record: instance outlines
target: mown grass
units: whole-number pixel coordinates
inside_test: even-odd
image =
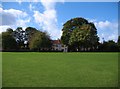
[[[33,53],[35,52],[27,53],[13,53],[7,52],[9,53],[3,53],[2,55],[3,57],[2,62],[3,66],[2,75],[3,73],[2,79],[3,77],[2,83],[3,87],[114,87],[118,86],[118,53]]]

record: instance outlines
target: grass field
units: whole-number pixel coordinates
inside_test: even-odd
[[[27,53],[11,53],[7,52],[9,53],[4,53],[2,54],[3,58],[2,62],[3,64],[3,78],[2,82],[3,87],[114,87],[118,86],[118,53],[33,53],[35,52]]]

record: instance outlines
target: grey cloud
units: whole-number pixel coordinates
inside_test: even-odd
[[[2,22],[0,25],[14,25],[16,23],[16,19],[15,16],[14,16],[10,13],[4,13],[6,12],[2,13],[2,18],[0,18],[0,19]]]

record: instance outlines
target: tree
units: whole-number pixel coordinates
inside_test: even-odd
[[[27,38],[28,43],[29,45],[29,43],[36,32],[37,32],[39,31],[35,28],[31,27],[27,27],[25,30]]]
[[[13,36],[16,40],[17,44],[18,44],[20,49],[23,48],[25,48],[25,43],[24,45],[25,41],[27,41],[28,38],[27,37],[26,32],[21,28],[23,27],[19,27],[13,32]]]
[[[15,40],[12,35],[13,34],[11,34],[8,32],[2,32],[2,49],[6,51],[12,51],[17,49],[17,44]]]
[[[50,38],[46,33],[38,31],[38,32],[35,33],[30,42],[29,47],[31,50],[38,50],[36,51],[49,50],[51,47],[51,42]]]
[[[62,30],[63,32],[61,39],[63,44],[64,44],[73,48],[75,49],[71,49],[76,51],[79,50],[77,51],[84,50],[93,49],[97,48],[97,46],[99,39],[97,35],[97,30],[94,24],[93,23],[89,23],[86,19],[82,18],[74,18],[66,22],[63,26],[64,26]]]
[[[118,36],[118,43],[117,41],[119,49],[120,52],[120,36]]]
[[[69,42],[70,36],[72,32],[76,27],[80,27],[84,24],[87,24],[89,22],[83,18],[74,18],[70,20],[68,20],[63,26],[62,32],[63,31],[61,38],[62,43],[66,45],[70,45],[68,44]]]

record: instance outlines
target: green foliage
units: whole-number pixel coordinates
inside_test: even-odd
[[[89,23],[88,22],[88,21],[82,18],[75,18],[73,19],[72,19],[66,22],[63,26],[64,26],[62,30],[63,32],[61,39],[63,44],[68,45],[69,45],[68,42],[69,44],[69,40],[72,32],[75,28],[80,27],[81,27],[81,25]]]
[[[26,33],[28,37],[28,42],[30,42],[33,36],[36,32],[37,32],[39,31],[35,28],[31,27],[27,27],[25,30]]]
[[[5,50],[13,50],[17,49],[17,45],[16,41],[13,37],[9,32],[2,32],[2,49]]]
[[[90,47],[88,48],[95,46],[95,45],[97,46],[99,39],[97,35],[97,30],[94,24],[93,23],[89,23],[86,19],[82,18],[75,18],[73,19],[72,19],[66,22],[63,26],[64,26],[62,30],[63,32],[61,39],[63,44],[64,44],[68,46],[72,46],[72,45],[78,49],[81,47],[87,48]]]
[[[24,31],[22,28],[23,27],[18,27],[14,32],[13,29],[9,28],[8,28],[6,32],[3,32],[3,40],[2,38],[2,34],[0,34],[0,40],[3,41],[3,49],[6,50],[12,50],[16,48],[16,49],[20,48],[18,49],[20,50],[16,50],[18,51],[21,50],[22,52],[25,48],[27,51],[30,47],[31,50],[48,50],[50,49],[52,44],[51,45],[51,40],[49,36],[50,35],[46,35],[48,34],[44,32],[41,32],[35,28],[31,27],[27,27]],[[2,45],[2,42],[0,42],[1,45]],[[0,49],[2,49],[2,46],[1,46],[0,46],[1,47]],[[17,48],[15,47],[19,47]],[[10,42],[12,43],[9,43]]]
[[[61,38],[62,43],[66,45],[69,45],[69,41],[71,33],[72,32],[67,29],[63,31]]]
[[[117,44],[118,43],[116,43],[112,40],[107,41],[109,42],[104,42],[104,43],[100,45],[99,49],[102,51],[118,51],[118,47],[119,48]]]
[[[48,50],[51,46],[51,42],[49,37],[46,33],[42,32],[39,32],[39,31],[35,33],[32,38],[30,42],[29,47],[31,50],[36,50],[40,51],[41,50],[46,50],[44,49]]]
[[[118,43],[117,41],[118,45],[120,51],[120,36],[118,36]]]

